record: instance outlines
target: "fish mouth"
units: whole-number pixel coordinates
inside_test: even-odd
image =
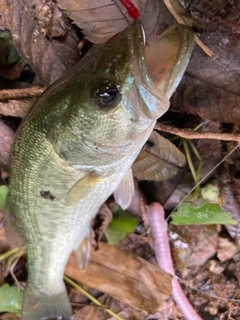
[[[146,45],[145,32],[140,20],[136,20],[129,27],[129,35],[132,41],[133,59],[133,63],[135,75],[135,81],[138,93],[145,102],[145,107],[143,111],[150,118],[155,119],[161,116],[168,108],[169,104],[169,100],[179,84],[185,71],[191,56],[194,42],[194,34],[190,27],[183,25],[174,25],[162,33],[154,44]]]

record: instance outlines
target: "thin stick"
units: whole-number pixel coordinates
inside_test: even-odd
[[[37,97],[41,95],[46,88],[44,87],[40,87],[36,86],[36,87],[27,88],[15,89],[8,89],[0,90],[0,100],[12,99],[23,98],[28,98]]]
[[[18,291],[22,290],[21,289],[19,282],[14,273],[14,269],[20,258],[19,256],[18,258],[16,258],[14,262],[12,264],[10,268],[10,273],[16,284],[18,288]]]
[[[238,303],[240,302],[240,299],[229,298],[225,297],[217,296],[219,295],[210,294],[207,292],[194,287],[186,283],[187,282],[183,280],[177,276],[176,276],[179,282],[181,282],[186,287],[190,288],[192,290],[196,291],[205,296],[206,296],[216,299],[221,299],[221,300],[233,302]]]
[[[231,141],[235,141],[239,143],[240,143],[240,134],[223,133],[209,132],[195,132],[194,130],[190,129],[182,129],[174,127],[173,126],[160,123],[156,123],[155,127],[154,128],[155,130],[167,132],[178,136],[187,139],[211,139],[216,140]]]
[[[104,305],[102,304],[96,299],[85,290],[69,278],[65,276],[64,275],[64,280],[71,285],[76,289],[83,294],[89,299],[93,302],[98,306],[101,307],[108,313],[115,318],[119,320],[124,320],[124,319],[120,317],[110,309],[109,309]]]
[[[163,0],[165,4],[169,11],[175,19],[179,24],[185,24],[185,23],[182,19],[177,13],[172,6],[169,0]],[[199,46],[209,57],[213,57],[214,55],[214,53],[206,46],[203,43],[195,34],[194,37],[195,41]]]

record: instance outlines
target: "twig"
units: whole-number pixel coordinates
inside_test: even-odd
[[[19,256],[18,258],[16,258],[14,262],[12,264],[10,268],[10,273],[15,282],[17,286],[19,291],[21,290],[21,288],[19,282],[14,273],[14,269],[20,258]]]
[[[214,299],[219,299],[217,300],[221,299],[221,300],[233,302],[238,303],[240,302],[240,299],[229,298],[216,295],[208,293],[208,292],[195,288],[195,287],[188,284],[182,279],[178,277],[177,276],[178,281],[182,283],[186,287],[190,288],[192,290],[196,291],[205,296],[206,296],[210,297]]]
[[[36,86],[36,87],[27,88],[15,89],[8,89],[0,90],[0,100],[13,99],[22,98],[26,98],[37,97],[41,95],[46,88],[44,87],[40,87]]]
[[[172,6],[169,0],[163,0],[165,4],[169,11],[175,19],[179,24],[185,24],[185,23],[182,19],[177,13]],[[209,57],[213,57],[214,55],[214,54],[208,47],[204,45],[200,39],[195,35],[194,36],[195,41],[199,46]]]
[[[182,129],[178,128],[168,125],[160,123],[156,123],[155,127],[154,128],[155,130],[167,132],[181,137],[187,139],[211,139],[227,141],[235,141],[239,143],[240,143],[240,134],[225,133],[207,132],[195,132],[194,130],[190,129]]]
[[[173,286],[172,296],[177,305],[184,316],[188,320],[203,320],[196,312],[190,303],[183,291],[176,277],[175,272],[173,265],[170,248],[167,231],[168,227],[167,223],[164,217],[164,211],[162,206],[159,203],[155,202],[148,206],[149,220],[154,241],[156,258],[157,258],[158,264],[161,268],[168,272],[173,276],[172,281],[172,288]]]

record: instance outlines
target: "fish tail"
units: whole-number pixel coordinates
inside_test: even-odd
[[[70,320],[73,313],[65,287],[63,287],[63,291],[58,293],[52,294],[50,295],[44,292],[37,292],[31,289],[27,286],[24,293],[24,298],[22,311],[21,320],[38,320],[59,317],[63,320]]]

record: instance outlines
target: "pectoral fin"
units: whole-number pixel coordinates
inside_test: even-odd
[[[66,198],[66,206],[70,206],[77,203],[82,199],[86,197],[102,180],[104,178],[97,176],[97,175],[93,173],[89,173],[88,175],[76,182],[73,186],[69,191]]]
[[[114,192],[114,196],[115,200],[120,207],[124,210],[130,205],[134,191],[134,184],[132,172],[132,169],[130,168],[115,191]]]
[[[76,258],[79,266],[82,271],[85,271],[87,266],[90,254],[91,248],[89,235],[87,235],[83,240],[77,247],[74,251],[75,251]]]

